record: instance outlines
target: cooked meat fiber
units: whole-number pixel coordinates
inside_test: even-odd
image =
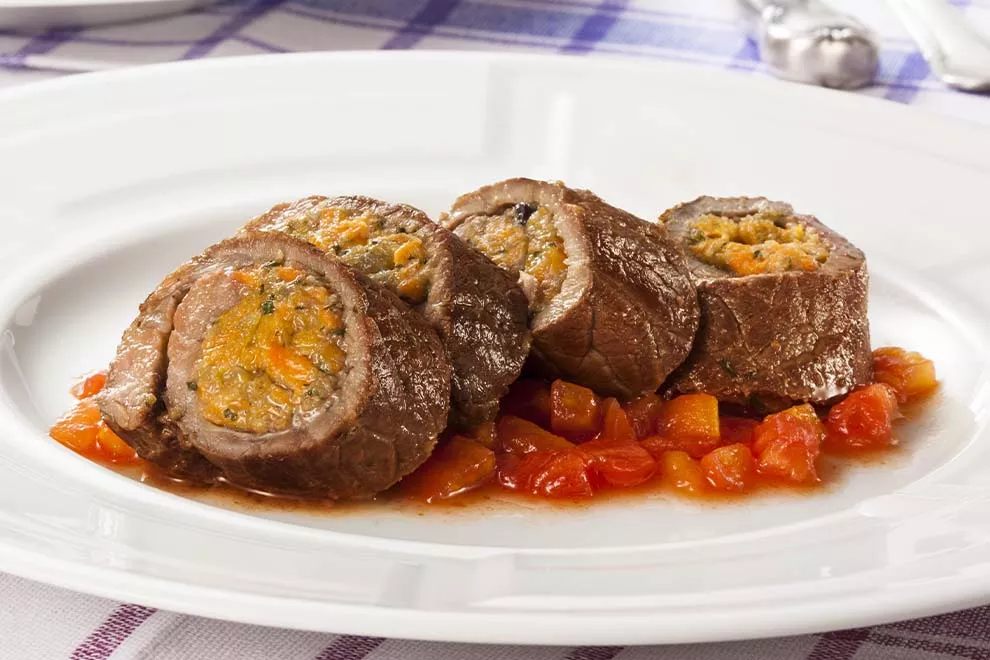
[[[241,487],[284,494],[335,499],[369,497],[389,487],[426,460],[446,422],[449,403],[450,368],[441,341],[427,323],[390,292],[303,241],[272,233],[250,233],[219,243],[181,269],[184,291],[167,324],[167,356],[157,355],[155,368],[167,363],[164,374],[156,374],[162,411],[142,435],[153,439],[158,428],[169,428],[183,451],[213,465],[224,479]],[[128,409],[120,392],[108,389],[100,402],[105,415],[120,426],[114,412]],[[127,364],[116,359],[110,374]]]
[[[872,365],[867,314],[868,273],[864,253],[811,216],[796,214],[790,205],[761,198],[701,198],[666,211],[659,220],[684,247],[701,304],[702,322],[692,353],[668,384],[675,392],[709,392],[723,400],[764,408],[777,408],[795,401],[826,402],[870,381]]]
[[[495,418],[498,402],[521,371],[529,349],[526,299],[512,277],[412,206],[387,203],[360,196],[327,198],[314,195],[290,204],[281,204],[248,224],[245,230],[282,232],[307,241],[332,254],[393,291],[424,315],[439,333],[448,350],[453,367],[451,421],[455,426],[469,427]]]
[[[457,199],[441,223],[518,278],[529,301],[534,360],[540,370],[625,399],[656,390],[688,354],[698,324],[699,310],[696,295],[679,249],[662,228],[611,206],[588,191],[568,189],[561,184],[522,179],[512,179],[481,188]]]

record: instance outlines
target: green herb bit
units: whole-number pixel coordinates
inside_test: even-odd
[[[261,308],[262,314],[267,315],[272,314],[275,310],[275,304],[273,298],[269,298],[261,304]]]
[[[186,385],[188,390],[193,391],[197,391],[198,389],[198,384],[194,381],[187,381]]]
[[[225,418],[232,421],[237,421],[238,417],[237,413],[229,408],[224,408],[223,414]]]

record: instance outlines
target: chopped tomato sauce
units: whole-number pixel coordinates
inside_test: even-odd
[[[892,388],[901,404],[932,392],[937,385],[934,363],[915,352],[910,352],[898,347],[884,347],[873,351],[875,382],[886,384]]]
[[[474,489],[488,482],[494,477],[496,468],[496,456],[494,452],[477,441],[466,437],[455,435],[436,449],[424,465],[403,481],[402,489],[411,497],[428,503],[452,497]]]
[[[753,450],[756,456],[756,471],[773,479],[796,484],[811,484],[819,481],[816,464],[825,434],[824,427],[815,410],[808,404],[803,404],[766,417],[754,430]]]
[[[446,503],[471,490],[483,495],[493,489],[553,500],[586,500],[601,492],[635,489],[647,484],[688,497],[737,497],[767,488],[816,486],[822,479],[822,453],[851,456],[894,446],[901,405],[930,394],[937,385],[933,363],[919,354],[890,347],[874,351],[875,382],[853,391],[825,410],[803,403],[773,414],[750,417],[719,413],[719,401],[709,394],[688,394],[666,399],[652,392],[625,404],[573,383],[528,378],[517,381],[503,399],[498,418],[462,434],[446,437],[423,466],[404,479],[394,492],[401,497],[431,504]],[[121,464],[139,461],[134,451],[105,425],[93,397],[105,386],[105,372],[90,374],[71,389],[80,402],[51,428],[51,436],[76,452],[103,463]]]
[[[550,427],[554,433],[574,439],[588,438],[594,436],[599,429],[601,418],[600,403],[597,395],[590,389],[558,379],[552,383],[550,390]]]
[[[880,448],[892,445],[895,441],[893,434],[893,422],[901,416],[898,405],[898,398],[895,390],[886,384],[876,383],[857,390],[831,408],[826,419],[827,444],[839,448]]]
[[[106,372],[94,372],[75,384],[70,391],[79,401],[73,408],[57,420],[50,430],[50,437],[72,450],[95,461],[116,464],[125,464],[134,463],[139,460],[135,451],[114,433],[106,424],[93,397],[103,389],[106,379]]]

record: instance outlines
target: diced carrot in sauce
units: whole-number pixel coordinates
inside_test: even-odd
[[[506,455],[500,457],[497,478],[500,485],[511,490],[515,490],[538,496],[556,498],[582,498],[589,497],[594,493],[586,466],[585,458],[578,449],[564,451],[537,451],[520,456]]]
[[[100,456],[112,463],[119,464],[126,464],[138,461],[138,456],[134,449],[126,443],[109,428],[105,423],[101,423],[98,433],[97,440],[97,450]]]
[[[546,381],[535,379],[520,379],[513,384],[501,402],[501,413],[520,417],[546,428],[550,428],[550,387]]]
[[[803,404],[766,417],[754,430],[753,452],[757,455],[757,471],[769,477],[797,484],[813,484],[819,481],[816,464],[824,434],[824,427],[811,405]]]
[[[71,388],[70,393],[77,399],[86,399],[100,392],[105,386],[107,375],[105,371],[97,371],[88,375],[81,381],[77,383]]]
[[[849,394],[841,401],[832,407],[826,420],[826,446],[840,449],[859,448],[879,448],[889,446],[894,443],[892,424],[900,415],[895,391],[888,385],[878,383],[864,387]]]
[[[689,453],[693,458],[699,458],[718,446],[721,442],[717,398],[707,394],[688,394],[676,397],[665,404],[661,410],[657,433],[672,443],[673,448]]]
[[[86,457],[106,462],[122,464],[137,461],[137,453],[113,432],[104,422],[96,402],[89,397],[80,401],[74,408],[57,420],[50,430],[50,436],[61,444]]]
[[[516,454],[523,454],[542,451],[566,451],[572,449],[576,446],[567,440],[548,431],[536,424],[524,419],[510,415],[505,415],[497,422],[497,433],[500,446],[504,452]]]
[[[432,502],[451,497],[475,488],[486,483],[492,479],[496,470],[496,457],[494,452],[472,439],[455,435],[436,449],[424,465],[403,480],[401,488],[415,498],[427,502]]]
[[[603,422],[600,437],[614,443],[635,444],[637,439],[636,433],[630,423],[624,410],[615,398],[608,398],[603,405]]]
[[[654,434],[656,431],[660,413],[664,402],[660,396],[654,393],[648,393],[627,404],[625,408],[626,415],[636,434],[637,438],[642,439]]]
[[[898,347],[883,347],[872,352],[875,372],[874,382],[888,384],[896,393],[900,403],[904,403],[911,399],[930,393],[937,385],[934,363],[916,352],[910,352]]]
[[[607,485],[615,487],[632,487],[643,483],[650,479],[657,471],[657,464],[651,454],[634,440],[630,441],[615,440],[604,436],[581,444],[578,449],[586,458],[588,470],[595,485]]]
[[[684,451],[666,451],[661,457],[660,466],[662,482],[679,491],[689,494],[696,495],[704,492],[706,485],[706,480],[699,462]]]
[[[599,432],[601,421],[601,407],[598,396],[590,389],[558,379],[553,382],[550,389],[550,428],[556,434],[576,439],[584,439],[592,437]]]
[[[723,416],[720,420],[720,436],[722,445],[728,445],[740,443],[749,445],[753,440],[753,433],[756,427],[760,423],[755,420],[743,417],[729,416]]]
[[[741,443],[735,443],[717,448],[707,454],[699,461],[708,483],[716,489],[732,491],[741,491],[752,485],[756,475],[755,460],[749,445]]]
[[[83,400],[72,409],[57,420],[50,430],[50,436],[58,442],[79,453],[92,453],[96,451],[102,417],[95,401],[89,400]]]
[[[497,431],[495,422],[484,422],[473,429],[471,433],[472,438],[487,448],[494,451],[498,450],[499,446]]]

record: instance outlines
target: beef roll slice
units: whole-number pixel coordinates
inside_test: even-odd
[[[628,399],[656,390],[688,354],[699,321],[699,306],[682,253],[663,228],[611,206],[590,192],[568,188],[561,184],[517,178],[490,185],[458,198],[440,222],[518,279],[528,299],[533,342],[532,357],[536,367],[547,375],[560,376],[606,394]]]
[[[868,276],[864,253],[810,215],[798,215],[790,205],[761,198],[724,198],[702,197],[666,211],[659,220],[685,249],[701,303],[702,321],[692,354],[668,383],[674,392],[709,392],[724,401],[747,404],[756,409],[780,408],[794,401],[824,403],[872,380],[872,362],[867,314]]]
[[[205,464],[220,477],[240,487],[275,493],[328,499],[369,497],[391,486],[426,460],[445,425],[449,406],[450,368],[444,347],[432,327],[393,294],[304,241],[272,233],[246,233],[213,246],[165,281],[173,303],[156,305],[155,332],[125,334],[99,403],[109,424],[144,457],[180,477],[189,473],[188,466]],[[136,325],[152,310],[146,301]],[[148,300],[163,298],[161,286]]]
[[[278,206],[247,224],[248,231],[278,231],[307,241],[357,269],[395,293],[422,314],[439,333],[446,346],[453,366],[451,421],[455,426],[469,427],[495,418],[500,398],[519,375],[529,350],[526,298],[513,279],[488,259],[411,206],[387,203],[361,196],[327,198],[315,196]]]

